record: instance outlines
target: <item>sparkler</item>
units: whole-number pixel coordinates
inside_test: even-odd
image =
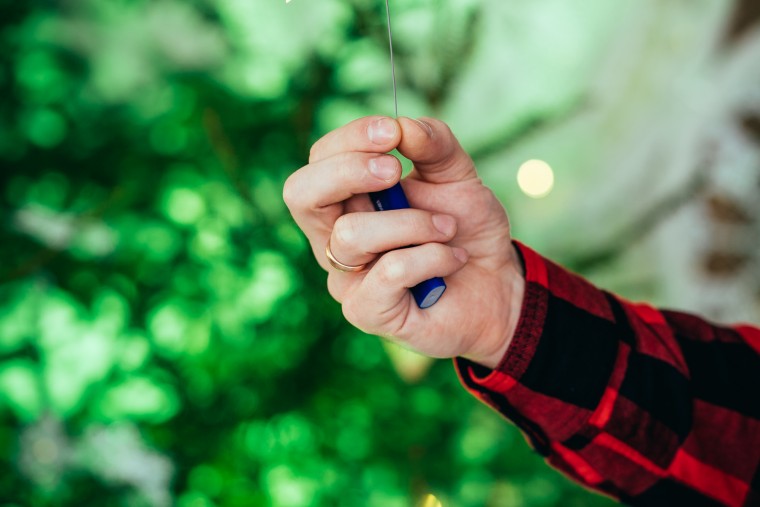
[[[389,189],[368,194],[376,210],[381,211],[411,208],[400,182]],[[411,288],[410,290],[419,308],[424,309],[431,307],[438,301],[446,289],[446,284],[442,278],[437,277],[425,281]],[[390,11],[389,0],[385,0],[390,57],[395,117],[398,117],[398,99],[393,44],[393,38]]]
[[[368,194],[376,211],[382,211],[404,209],[410,208],[407,198],[399,182],[389,189]],[[411,288],[410,290],[419,308],[424,309],[431,307],[438,301],[446,289],[446,284],[442,278],[437,277],[425,281]],[[398,118],[398,99],[396,74],[393,45],[393,37],[390,10],[389,0],[385,0],[386,14],[391,70],[394,107],[394,116]],[[286,5],[292,0],[285,0]]]
[[[393,37],[391,23],[389,0],[385,0],[386,12],[387,20],[388,38],[390,53],[391,72],[394,103],[394,111],[395,117],[398,117],[398,104],[397,85],[393,45]],[[289,2],[291,0],[285,0]]]

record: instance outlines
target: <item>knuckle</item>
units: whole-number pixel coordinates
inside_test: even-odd
[[[376,265],[378,282],[382,284],[391,286],[396,285],[404,280],[406,273],[406,267],[402,259],[397,255],[393,255],[398,252],[390,252],[384,255]]]
[[[316,161],[320,160],[320,154],[321,150],[319,144],[320,143],[316,143],[311,146],[309,153],[309,163],[313,163]]]
[[[333,232],[333,239],[338,246],[351,246],[356,243],[359,230],[359,228],[356,224],[356,219],[348,215],[343,215],[337,219],[334,225]]]
[[[298,194],[297,173],[295,173],[287,178],[283,186],[283,199],[288,208],[293,208],[293,207],[297,201]]]

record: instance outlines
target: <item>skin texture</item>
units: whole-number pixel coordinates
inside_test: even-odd
[[[322,137],[312,148],[308,164],[294,173],[285,184],[282,195],[293,216],[310,241],[316,259],[328,273],[328,292],[340,303],[347,321],[367,333],[378,335],[429,356],[440,358],[462,356],[494,369],[503,357],[515,332],[524,293],[524,279],[518,255],[511,243],[509,221],[503,206],[477,176],[474,164],[444,122],[428,118],[417,120],[376,116],[359,119]],[[414,163],[414,170],[401,183],[413,209],[375,212],[366,194],[393,186],[401,178],[401,163],[387,152],[395,149]],[[438,303],[426,310],[418,309],[408,288],[435,276],[445,277],[448,289]],[[331,268],[324,253],[328,239],[335,258],[347,265],[367,264],[367,269],[358,273],[344,273]]]

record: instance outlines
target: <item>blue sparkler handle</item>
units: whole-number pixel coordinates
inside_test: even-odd
[[[442,278],[438,277],[424,281],[410,289],[419,308],[424,309],[431,307],[438,301],[446,289],[446,284]],[[374,192],[369,194],[374,207],[378,211],[383,211],[410,208],[408,201],[400,184],[399,182],[391,188],[378,192]]]

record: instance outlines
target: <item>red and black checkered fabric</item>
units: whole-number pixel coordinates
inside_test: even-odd
[[[632,303],[597,288],[581,278],[548,261],[530,249],[518,244],[527,271],[525,299],[516,334],[504,359],[494,371],[463,359],[454,360],[463,385],[473,394],[515,423],[549,463],[580,483],[634,506],[760,506],[760,329],[749,326],[719,327],[695,316]]]

